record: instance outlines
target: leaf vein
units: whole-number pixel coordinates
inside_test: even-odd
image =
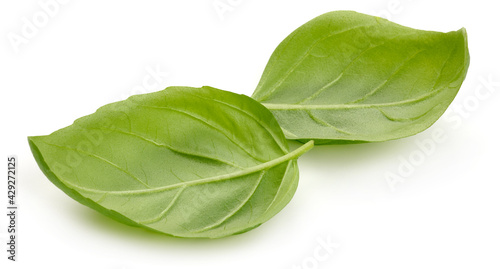
[[[179,189],[171,201],[167,206],[157,217],[147,220],[140,222],[142,224],[151,224],[160,221],[167,213],[173,206],[177,201],[181,194],[183,192],[186,187],[184,186]]]
[[[299,59],[287,72],[265,95],[258,99],[262,101],[272,95],[277,88],[281,86],[281,85],[295,70],[307,57],[314,48],[321,42],[336,35],[351,31],[356,29],[365,27],[375,25],[374,23],[369,23],[371,24],[367,24],[354,27],[341,31],[333,33],[322,38],[318,40],[310,46],[308,50]]]
[[[225,136],[227,138],[235,145],[241,149],[250,157],[260,162],[264,162],[265,160],[258,158],[246,150],[241,144],[234,140],[235,139],[229,136],[226,132],[221,129],[194,115],[185,111],[169,107],[155,106],[146,105],[142,104],[138,104],[138,106],[149,108],[159,109],[163,109],[173,111],[187,116],[192,118],[209,127],[219,132]]]
[[[221,225],[225,222],[231,217],[233,216],[241,210],[248,202],[253,196],[258,188],[258,187],[262,181],[262,179],[267,170],[263,170],[260,174],[258,179],[250,194],[248,195],[242,203],[226,216],[224,217],[220,220],[215,223],[202,228],[192,232],[198,233],[203,232]]]
[[[111,195],[136,195],[156,193],[186,186],[192,186],[204,184],[208,184],[241,177],[276,166],[287,161],[295,159],[309,150],[313,147],[314,141],[311,140],[297,149],[287,154],[280,157],[264,163],[238,171],[226,174],[190,181],[182,182],[166,186],[158,187],[149,189],[141,190],[110,191],[106,191],[82,187],[69,182],[63,182],[66,184],[74,188],[93,193],[107,193]]]
[[[353,134],[351,133],[343,130],[313,115],[311,111],[307,110],[306,111],[308,115],[309,115],[311,119],[319,124],[324,126],[327,127],[331,128],[340,133],[348,135]]]
[[[99,127],[101,128],[86,128],[89,129],[95,129],[105,131],[111,131],[120,133],[133,136],[141,139],[145,141],[153,144],[160,147],[164,147],[174,152],[184,155],[192,156],[207,159],[214,161],[220,162],[240,169],[244,168],[234,163],[217,158],[212,157],[181,150],[175,148],[169,145],[161,143],[159,143],[140,134],[131,132],[127,132],[116,128],[112,129],[110,129]]]
[[[116,164],[102,157],[92,153],[73,148],[49,143],[45,141],[42,142],[45,143],[45,144],[65,149],[70,150],[84,154],[102,161],[103,162],[119,170],[127,175],[136,181],[143,185],[149,189],[151,189],[151,187],[141,180],[126,170],[122,168]]]
[[[216,102],[232,108],[248,116],[261,126],[274,138],[275,142],[281,149],[285,154],[289,152],[285,145],[283,145],[280,141],[276,136],[276,135],[266,124],[256,117],[248,112],[242,109],[225,102],[220,100],[214,99],[209,99],[205,97],[192,93],[187,93],[196,96],[203,99]]]
[[[384,86],[397,74],[402,70],[404,66],[405,66],[420,53],[425,50],[422,49],[413,54],[412,56],[407,59],[385,80],[378,86],[366,94],[362,97],[353,101],[346,103],[349,104],[358,103],[363,101],[374,94]]]

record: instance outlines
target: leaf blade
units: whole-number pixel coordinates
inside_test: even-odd
[[[428,128],[442,115],[453,99],[465,78],[469,63],[466,29],[445,33],[434,32],[411,29],[379,18],[348,11],[338,11],[322,15],[301,26],[283,41],[274,52],[252,97],[272,111],[280,124],[287,138],[302,141],[315,140],[320,143],[378,142],[410,136]]]
[[[275,203],[277,194],[280,200],[292,198],[275,191],[281,183],[296,187],[296,170],[291,174],[282,166],[295,162],[296,158],[312,147],[312,143],[288,153],[288,145],[276,121],[270,112],[251,98],[207,87],[199,88],[172,87],[160,92],[132,97],[127,100],[102,107],[93,114],[76,120],[74,124],[46,136],[30,137],[29,143],[35,158],[41,169],[52,182],[75,200],[119,221],[141,227],[180,237],[216,238],[244,232],[260,225],[282,209],[286,203]],[[264,205],[276,209],[270,213],[260,210]],[[254,140],[261,141],[260,145],[253,145]],[[242,203],[238,197],[246,197]]]

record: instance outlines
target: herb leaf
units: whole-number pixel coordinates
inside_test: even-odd
[[[273,53],[267,65],[259,84],[252,97],[270,109],[277,119],[287,138],[303,141],[313,139],[319,144],[383,141],[405,137],[421,132],[432,125],[444,112],[456,95],[466,75],[469,64],[469,56],[465,29],[447,33],[417,30],[399,25],[380,18],[349,11],[337,11],[322,15],[301,26],[284,40]]]
[[[208,87],[199,88],[171,87],[159,92],[134,96],[126,100],[104,106],[91,115],[80,118],[72,125],[45,136],[29,137],[30,147],[40,168],[53,183],[75,200],[119,221],[179,237],[196,237],[217,238],[247,231],[258,226],[276,214],[289,202],[297,187],[298,173],[296,158],[312,147],[311,142],[290,153],[287,142],[278,124],[271,113],[259,103],[248,97]]]

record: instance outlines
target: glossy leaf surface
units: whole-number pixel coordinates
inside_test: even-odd
[[[171,87],[159,92],[134,96],[126,100],[104,106],[91,115],[80,118],[72,125],[45,136],[30,137],[29,142],[33,153],[41,169],[52,182],[75,200],[119,221],[180,237],[216,238],[244,232],[258,226],[276,214],[289,202],[295,191],[298,179],[297,157],[312,147],[312,142],[290,153],[285,137],[271,113],[259,103],[248,97],[208,87],[199,88]]]
[[[305,141],[313,139],[318,143],[342,143],[384,141],[413,135],[429,127],[441,116],[453,100],[465,78],[469,63],[466,29],[445,33],[417,30],[399,25],[380,18],[349,11],[336,11],[319,16],[299,28],[287,37],[272,54],[253,97],[272,111],[288,139]]]

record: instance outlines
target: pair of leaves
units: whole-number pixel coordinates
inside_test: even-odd
[[[126,100],[104,106],[91,115],[76,120],[74,124],[46,136],[29,137],[30,147],[40,168],[53,183],[75,200],[121,222],[180,237],[216,238],[244,232],[258,226],[279,212],[292,198],[298,183],[297,158],[313,146],[312,140],[321,143],[342,143],[390,140],[419,133],[437,120],[453,99],[465,76],[469,62],[465,31],[442,33],[419,31],[394,24],[382,19],[352,12],[332,12],[321,16],[300,27],[281,43],[274,53],[252,98],[208,87],[199,88],[171,87],[156,93],[134,96]],[[285,138],[308,142],[291,153]]]

